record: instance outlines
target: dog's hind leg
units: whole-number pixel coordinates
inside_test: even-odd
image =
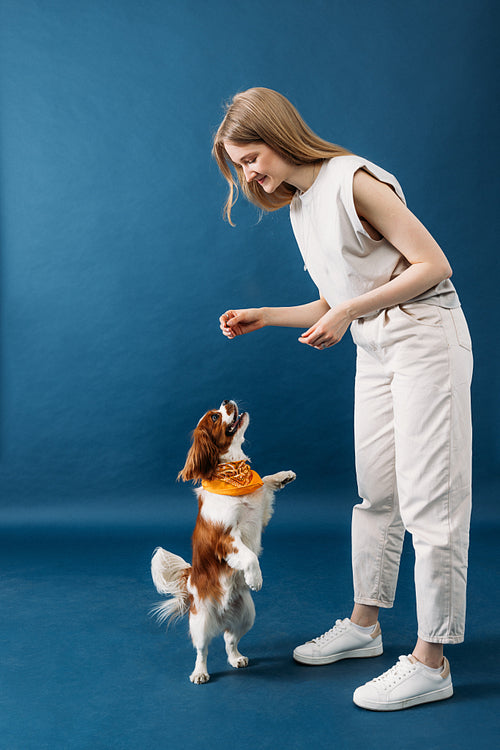
[[[224,637],[228,661],[231,666],[235,668],[242,668],[248,666],[249,661],[247,657],[241,654],[238,649],[238,645],[239,639],[237,635],[230,631],[225,631]]]
[[[232,614],[233,620],[230,627],[225,630],[224,635],[225,645],[229,664],[235,668],[240,668],[248,666],[248,658],[240,653],[238,649],[239,640],[250,630],[253,625],[255,618],[255,609],[253,601],[249,591],[244,591],[241,597],[237,602],[234,610]]]
[[[190,681],[196,684],[202,684],[208,682],[210,678],[207,670],[207,666],[208,644],[201,647],[202,648],[197,647],[197,654],[194,671],[190,676]]]
[[[202,684],[208,682],[210,678],[207,667],[208,647],[213,635],[209,632],[208,614],[202,611],[196,614],[190,613],[189,625],[192,641],[197,653],[194,670],[190,676],[190,681],[196,684]]]

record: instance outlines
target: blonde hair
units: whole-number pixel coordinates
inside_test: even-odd
[[[248,143],[263,142],[289,163],[296,165],[306,165],[341,155],[350,154],[348,150],[322,139],[311,130],[288,99],[276,91],[266,88],[256,87],[235,95],[227,107],[225,116],[214,137],[212,152],[222,173],[229,185],[229,193],[224,208],[224,216],[232,226],[231,210],[237,199],[240,188],[247,199],[266,211],[274,211],[290,203],[297,188],[284,182],[271,194],[266,193],[256,181],[246,182],[241,165],[233,164],[225,149],[224,142],[230,141],[239,145]],[[235,169],[237,181],[230,167]]]

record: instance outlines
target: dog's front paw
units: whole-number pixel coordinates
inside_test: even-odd
[[[259,566],[257,565],[251,567],[245,571],[245,581],[249,588],[254,591],[258,591],[262,588],[263,580],[261,571]]]
[[[190,676],[190,681],[195,684],[203,684],[208,682],[210,678],[209,674],[205,672],[198,672],[194,671]]]
[[[264,482],[270,484],[273,490],[278,490],[282,489],[285,485],[295,480],[296,476],[295,472],[290,470],[288,471],[282,471],[270,476],[262,478]]]
[[[286,471],[280,473],[285,476],[283,478],[281,481],[281,486],[283,487],[287,484],[294,481],[296,478],[296,473],[290,470]]]

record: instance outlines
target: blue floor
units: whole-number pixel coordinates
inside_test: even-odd
[[[257,610],[256,625],[242,641],[240,650],[251,658],[248,670],[233,670],[226,663],[222,638],[214,641],[209,654],[210,683],[196,687],[187,680],[195,660],[185,621],[162,631],[148,616],[148,609],[159,599],[149,577],[150,554],[159,544],[189,559],[190,528],[167,522],[123,524],[119,528],[109,522],[50,526],[10,524],[2,534],[0,555],[2,568],[0,631],[1,643],[0,744],[1,750],[144,750],[218,747],[268,749],[397,749],[490,748],[498,742],[500,701],[498,611],[491,612],[491,592],[496,593],[499,569],[497,550],[498,525],[479,513],[473,525],[470,551],[468,631],[465,644],[447,648],[456,695],[450,700],[389,715],[364,711],[352,705],[353,688],[393,665],[399,655],[411,650],[415,625],[414,616],[411,545],[405,544],[396,607],[381,614],[385,651],[381,657],[312,668],[296,665],[291,658],[292,647],[330,627],[334,618],[350,614],[351,588],[349,526],[345,513],[335,515],[318,506],[313,521],[309,506],[294,497],[294,503],[279,508],[264,537],[264,589],[254,596]]]

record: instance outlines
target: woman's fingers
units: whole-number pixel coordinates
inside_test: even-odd
[[[320,350],[327,348],[338,342],[331,336],[321,328],[314,326],[302,334],[298,339],[300,343],[306,344]]]
[[[225,335],[229,338],[233,338],[243,333],[241,325],[245,318],[244,311],[228,310],[220,318],[220,326],[223,333]]]
[[[263,327],[264,323],[263,316],[259,309],[251,308],[239,310],[229,310],[220,317],[221,328],[224,334],[229,338],[233,338],[237,336],[251,332]]]
[[[220,320],[221,328],[226,326],[229,320],[235,317],[236,313],[232,310],[228,310],[220,316]]]
[[[316,348],[321,348],[321,345],[324,344],[323,339],[324,335],[322,331],[317,330],[316,326],[313,326],[305,332],[299,337],[299,342],[307,344]]]
[[[235,314],[234,311],[228,311],[221,315],[219,320],[221,329],[223,334],[229,338],[234,338],[235,333],[232,328],[229,324],[232,319],[233,319]]]
[[[331,347],[340,342],[348,327],[351,321],[346,313],[340,308],[331,308],[319,321],[302,334],[299,341],[319,349],[323,349]]]

